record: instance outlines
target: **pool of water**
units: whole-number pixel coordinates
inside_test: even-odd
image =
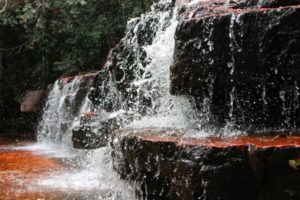
[[[83,200],[87,199],[92,200],[100,199],[107,200],[111,199],[120,200],[128,200],[135,199],[132,187],[126,183],[120,180],[116,174],[112,169],[110,159],[110,153],[109,148],[104,148],[91,151],[83,151],[61,148],[57,145],[29,143],[9,143],[0,140],[0,200],[17,200],[21,199],[40,200],[57,200],[66,199]]]

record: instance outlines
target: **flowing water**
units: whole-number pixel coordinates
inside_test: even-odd
[[[195,107],[194,98],[187,96],[173,96],[169,93],[170,87],[170,67],[173,62],[173,58],[175,47],[175,33],[178,22],[178,8],[174,6],[174,2],[169,0],[162,0],[154,6],[150,12],[143,15],[138,19],[134,19],[129,22],[127,33],[125,37],[121,42],[122,47],[111,52],[111,57],[106,65],[107,67],[103,71],[104,76],[103,80],[95,90],[98,90],[98,96],[100,96],[98,108],[100,112],[104,111],[112,114],[117,113],[117,119],[123,128],[137,129],[146,128],[176,128],[184,129],[199,128],[199,118]],[[147,30],[147,37],[143,36]],[[109,71],[109,75],[105,72]]]
[[[153,5],[152,10],[138,18],[129,21],[125,37],[121,40],[122,48],[112,50],[105,69],[101,71],[105,76],[100,86],[91,90],[97,90],[100,98],[95,100],[95,105],[89,100],[88,96],[92,78],[88,80],[84,79],[80,76],[74,78],[62,79],[57,80],[49,94],[44,110],[43,115],[38,127],[38,143],[18,146],[8,145],[0,146],[0,159],[15,158],[23,161],[28,168],[10,168],[1,165],[6,171],[3,176],[7,184],[0,183],[4,191],[0,191],[0,195],[6,194],[8,199],[32,198],[37,199],[116,199],[122,200],[135,199],[132,186],[122,182],[113,170],[110,158],[110,147],[105,147],[94,150],[77,150],[72,147],[72,129],[79,125],[83,113],[90,113],[94,112],[101,115],[102,119],[115,119],[119,127],[126,129],[140,129],[144,128],[159,129],[177,129],[190,130],[188,135],[207,136],[207,132],[201,132],[203,124],[209,120],[209,102],[212,95],[212,88],[210,89],[209,96],[203,100],[201,112],[197,111],[194,98],[187,96],[170,96],[170,66],[172,65],[175,46],[175,33],[178,22],[178,9],[172,0],[162,0]],[[232,15],[229,36],[231,40],[231,48],[239,51],[233,28],[239,21],[239,16]],[[235,90],[233,87],[230,95],[231,103],[230,118],[234,117]],[[285,102],[286,94],[281,92],[280,97],[284,106],[283,115],[291,109]],[[224,130],[225,134],[233,133],[231,125],[235,120],[230,119]],[[228,65],[232,76],[235,72],[235,62],[234,55]],[[193,0],[186,6],[194,6],[203,0]],[[263,103],[267,104],[265,88],[262,92]],[[209,51],[213,51],[214,44],[209,42]],[[214,77],[210,77],[210,81],[213,88]],[[18,188],[12,191],[12,187]],[[294,87],[298,90],[298,85]],[[43,165],[38,163],[47,163]]]
[[[126,92],[133,98],[126,97],[114,86],[118,83],[114,79],[114,74],[110,72],[110,78],[108,83],[110,94],[100,101],[104,102],[108,101],[112,103],[119,100],[120,105],[112,111],[107,110],[98,105],[97,110],[87,97],[89,84],[80,77],[60,79],[55,82],[46,102],[42,118],[38,127],[38,143],[18,146],[2,146],[0,150],[4,157],[10,157],[15,154],[17,160],[27,159],[28,169],[12,169],[4,175],[11,185],[5,187],[4,193],[12,199],[26,198],[43,199],[134,199],[132,187],[121,181],[112,169],[109,146],[94,150],[77,150],[72,147],[72,129],[79,124],[82,113],[92,112],[107,113],[108,119],[117,116],[122,122],[121,127],[131,128],[160,127],[190,128],[194,126],[193,99],[188,97],[174,97],[169,94],[169,86],[170,66],[173,61],[173,57],[175,41],[174,36],[177,24],[177,10],[171,0],[162,0],[153,6],[151,11],[142,16],[138,23],[132,21],[128,22],[128,32],[124,39],[130,49],[135,55],[133,61],[134,65],[129,66],[133,75]],[[146,27],[151,27],[155,33],[151,36],[152,41],[139,46],[139,51],[133,48],[138,45],[138,31]],[[41,169],[37,168],[38,163],[46,163]],[[19,189],[9,191],[12,186]],[[139,54],[146,55],[142,60]],[[127,60],[123,60],[124,68],[126,65]],[[143,99],[150,100],[146,104]],[[134,33],[128,37],[129,32]]]
[[[113,199],[135,199],[133,194],[132,187],[121,181],[112,169],[110,161],[110,156],[108,147],[88,152],[84,151],[70,151],[60,147],[42,144],[12,144],[10,145],[0,145],[0,199],[7,200],[28,199],[32,200],[37,199],[49,199],[53,200],[70,199],[83,200],[87,199],[91,200],[106,199],[108,200]]]

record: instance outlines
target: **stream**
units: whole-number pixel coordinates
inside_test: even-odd
[[[112,168],[109,157],[110,153],[109,148],[103,148],[91,151],[85,151],[67,150],[54,145],[50,145],[31,143],[10,143],[2,141],[0,144],[0,200],[27,199],[39,199],[56,200],[67,199],[81,200],[85,199],[94,200],[98,199],[109,200],[135,199],[133,192],[132,187],[126,183],[120,180]]]

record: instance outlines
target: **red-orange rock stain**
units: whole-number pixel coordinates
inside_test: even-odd
[[[141,131],[140,133],[122,132],[122,130],[118,130],[114,133],[119,136],[130,137],[135,137],[139,140],[142,140],[156,142],[168,142],[175,143],[179,146],[198,146],[219,148],[234,147],[239,147],[241,148],[251,146],[258,148],[285,147],[300,147],[300,136],[242,136],[221,138],[217,137],[195,138],[190,138],[182,136],[172,136],[165,134],[159,133],[152,134],[145,131]]]
[[[65,78],[61,78],[61,79],[63,83],[63,85],[65,85],[74,79],[74,77],[63,77]]]
[[[32,200],[37,199],[46,199],[50,200],[59,199],[60,194],[56,192],[46,191],[31,191],[27,188],[31,183],[36,181],[40,178],[47,175],[51,170],[59,170],[63,169],[62,164],[58,161],[42,156],[36,155],[29,151],[9,150],[0,151],[0,200],[16,200],[21,199],[23,200],[28,199]],[[0,144],[4,144],[3,141],[0,140]]]
[[[276,137],[272,137],[268,136],[264,137],[246,136],[238,136],[240,137],[226,138],[213,138],[197,139],[193,139],[183,138],[179,143],[179,144],[186,145],[195,145],[212,147],[221,148],[232,147],[230,146],[236,147],[240,147],[247,146],[251,145],[256,148],[266,148],[279,147],[277,148],[284,147],[300,147],[300,137],[298,136]]]
[[[96,112],[85,112],[81,114],[84,116],[87,117],[96,117],[100,114]]]
[[[99,72],[97,71],[95,72],[89,72],[80,74],[76,76],[64,77],[60,78],[61,81],[62,79],[63,85],[65,85],[75,79],[75,77],[79,77],[77,78],[82,79],[91,77],[95,77]]]

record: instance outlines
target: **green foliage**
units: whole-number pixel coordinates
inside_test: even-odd
[[[0,24],[15,28],[18,32],[18,35],[24,42],[23,48],[33,51],[35,55],[40,57],[40,63],[36,65],[51,65],[45,68],[50,68],[54,71],[65,72],[80,70],[84,70],[91,67],[99,68],[103,62],[108,51],[120,38],[123,33],[124,27],[128,17],[132,17],[138,15],[146,9],[149,5],[150,1],[140,0],[112,0],[108,1],[102,0],[74,0],[38,1],[26,0],[23,4],[11,8],[2,14],[0,18]]]
[[[4,90],[10,90],[15,96],[19,97],[27,89],[45,88],[48,84],[52,82],[61,75],[72,75],[82,71],[86,71],[95,69],[100,70],[105,60],[108,52],[120,39],[123,35],[128,18],[134,17],[139,15],[150,7],[152,0],[54,0],[15,0],[15,5],[8,7],[5,12],[0,14],[0,53],[4,54],[5,59],[0,65],[0,72],[3,71],[0,75],[0,93]]]

